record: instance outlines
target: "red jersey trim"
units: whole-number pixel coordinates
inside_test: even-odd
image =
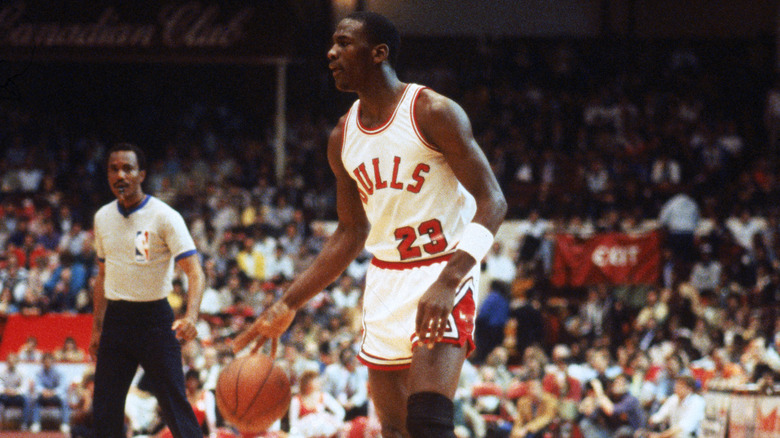
[[[371,264],[378,267],[378,268],[394,270],[403,270],[432,265],[438,263],[449,261],[453,254],[452,252],[444,255],[427,259],[404,262],[403,261],[395,262],[385,261],[374,258],[371,260]]]
[[[420,131],[417,124],[416,119],[415,106],[420,92],[429,87],[420,87],[415,93],[412,99],[411,103],[410,114],[411,124],[414,131],[421,143],[428,148],[436,152],[440,152],[440,149],[426,140]]]
[[[364,127],[360,121],[360,103],[358,104],[355,116],[356,121],[356,125],[360,131],[367,135],[373,135],[378,134],[386,129],[391,125],[397,114],[401,105],[405,98],[410,88],[410,84],[407,84],[405,88],[402,96],[395,108],[393,113],[389,120],[379,127],[372,130]]]
[[[340,154],[342,157],[342,164],[343,162],[344,148],[346,144],[347,134],[347,130],[350,123],[349,122],[353,115],[354,108],[350,108],[344,121],[344,125],[342,129],[342,137],[340,150]]]

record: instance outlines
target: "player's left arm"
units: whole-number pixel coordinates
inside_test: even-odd
[[[463,108],[450,99],[426,88],[420,94],[415,104],[415,120],[425,140],[441,152],[460,183],[476,200],[476,212],[472,222],[479,225],[492,235],[487,237],[492,239],[504,219],[507,208],[507,203],[485,155],[474,138],[470,121]],[[475,264],[481,262],[466,251],[457,250],[434,284],[426,293],[419,303],[416,323],[418,335],[422,341],[431,345],[443,336],[446,326],[446,320],[452,309],[455,289]]]
[[[199,311],[205,286],[205,276],[200,263],[197,253],[182,258],[177,261],[177,266],[186,274],[188,287],[187,294],[187,303],[185,315],[173,323],[172,329],[175,330],[178,338],[187,341],[194,339],[197,334],[196,326],[199,316]]]

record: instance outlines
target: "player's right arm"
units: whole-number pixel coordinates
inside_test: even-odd
[[[344,167],[341,156],[346,116],[344,115],[331,133],[328,143],[328,160],[336,180],[338,225],[333,234],[329,237],[320,253],[309,267],[296,278],[280,299],[262,313],[251,327],[239,335],[234,342],[234,351],[240,351],[254,339],[259,338],[258,346],[268,339],[276,339],[284,333],[293,319],[296,311],[311,298],[337,279],[363,249],[370,227],[356,184]]]
[[[106,301],[104,289],[105,275],[105,264],[103,260],[98,259],[98,272],[95,279],[93,287],[93,321],[92,334],[89,349],[89,353],[93,359],[97,359],[97,352],[102,331],[106,305]]]

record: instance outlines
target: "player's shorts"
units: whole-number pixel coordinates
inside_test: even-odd
[[[358,359],[371,369],[386,370],[406,369],[410,366],[412,358],[412,349],[419,340],[415,332],[415,323],[419,299],[440,274],[451,255],[447,255],[438,258],[413,262],[386,262],[376,259],[372,260],[367,272],[363,308],[363,337]],[[477,264],[458,286],[453,310],[448,319],[447,329],[441,342],[449,343],[461,346],[467,345],[469,354],[474,350],[473,334],[476,309],[477,286],[479,282],[479,264]]]

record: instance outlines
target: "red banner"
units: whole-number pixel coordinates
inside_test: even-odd
[[[560,234],[556,236],[555,251],[551,281],[555,287],[571,286],[576,287],[600,284],[625,285],[654,284],[659,280],[661,268],[661,249],[662,237],[660,232],[656,231],[640,235],[630,235],[622,233],[609,233],[599,234],[587,239],[580,239],[572,235]]]
[[[38,316],[24,316],[17,313],[9,316],[2,334],[2,342],[0,342],[0,361],[4,361],[8,353],[17,352],[30,335],[38,339],[38,348],[45,352],[52,352],[62,347],[66,337],[73,337],[78,347],[87,352],[91,336],[92,324],[92,314],[49,314]]]

